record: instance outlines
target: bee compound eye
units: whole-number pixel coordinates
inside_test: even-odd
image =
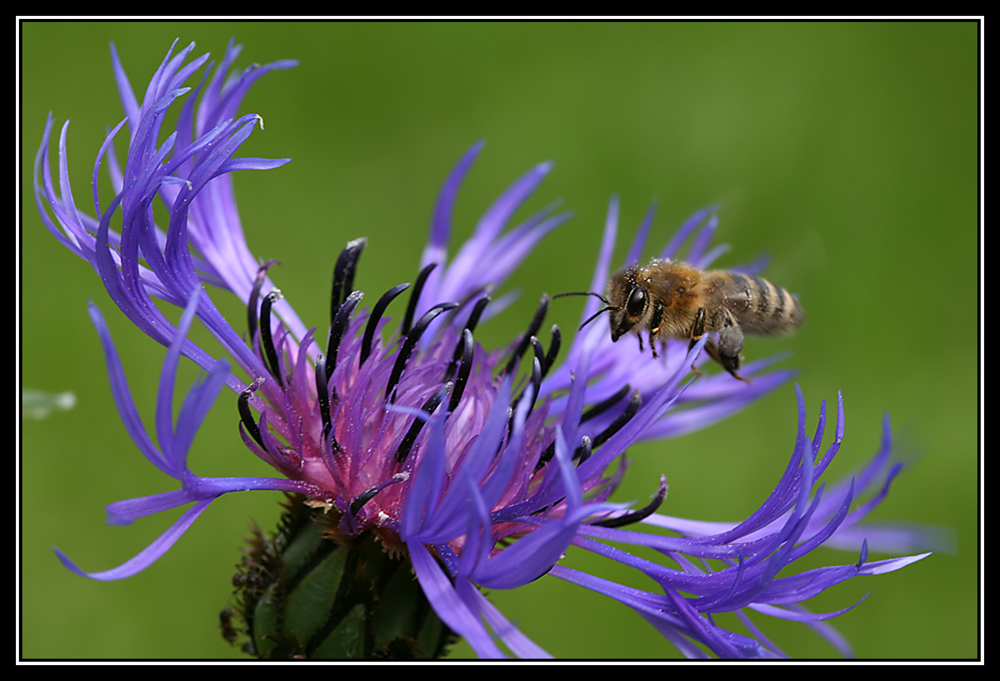
[[[640,286],[636,286],[631,292],[626,305],[626,311],[628,315],[633,317],[640,316],[645,310],[648,300],[648,295],[646,290]]]

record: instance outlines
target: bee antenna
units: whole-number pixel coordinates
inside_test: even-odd
[[[605,312],[617,309],[609,304],[603,308],[598,311],[593,315],[583,322],[579,328],[580,331],[591,322]]]
[[[552,298],[555,298],[571,296],[592,296],[597,298],[605,304],[605,307],[596,312],[596,313],[583,322],[579,328],[580,331],[591,322],[605,312],[618,309],[611,305],[609,301],[603,296],[597,293],[586,291],[582,292],[567,292],[553,295]]]
[[[553,295],[552,298],[557,298],[571,296],[593,296],[601,300],[606,305],[610,305],[609,301],[603,296],[597,293],[584,291],[586,292],[567,292]]]

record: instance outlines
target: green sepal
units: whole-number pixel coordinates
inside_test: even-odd
[[[223,632],[228,641],[242,638],[245,652],[262,659],[432,659],[440,657],[455,637],[432,610],[413,572],[407,556],[388,553],[373,530],[348,538],[336,529],[340,515],[331,509],[312,509],[304,504],[305,498],[291,495],[275,535],[268,537],[255,527],[245,555],[234,578],[234,606],[223,611]],[[243,624],[242,629],[232,625],[233,616]]]

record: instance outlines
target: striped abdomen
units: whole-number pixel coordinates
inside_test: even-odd
[[[717,271],[706,273],[711,282],[713,301],[719,304],[720,309],[706,321],[711,330],[718,330],[734,322],[746,333],[766,335],[785,332],[801,324],[803,320],[802,308],[794,297],[785,290],[758,276],[734,272]],[[732,319],[726,323],[726,310]]]

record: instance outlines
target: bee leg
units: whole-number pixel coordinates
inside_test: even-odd
[[[692,346],[705,332],[705,323],[706,313],[704,308],[699,308],[691,333],[692,340]]]
[[[716,353],[713,358],[735,378],[749,383],[749,380],[738,374],[737,370],[741,367],[741,359],[740,354],[743,346],[744,338],[742,332],[738,326],[727,326],[720,332],[717,345],[713,348]]]
[[[692,350],[698,341],[705,332],[705,318],[706,314],[704,308],[699,308],[697,313],[695,322],[690,333],[692,339],[689,344],[688,353]],[[693,362],[691,368],[696,376],[700,376],[702,374]],[[714,349],[714,344],[709,341],[704,348],[708,351],[710,344]],[[709,354],[714,357],[710,350]]]
[[[692,372],[696,377],[700,377],[703,373],[697,367],[694,363],[692,363],[691,368]]]
[[[658,334],[660,325],[662,321],[663,310],[663,306],[661,302],[656,302],[654,308],[650,326],[649,337],[649,341],[654,359],[658,358],[655,342],[655,338]]]

